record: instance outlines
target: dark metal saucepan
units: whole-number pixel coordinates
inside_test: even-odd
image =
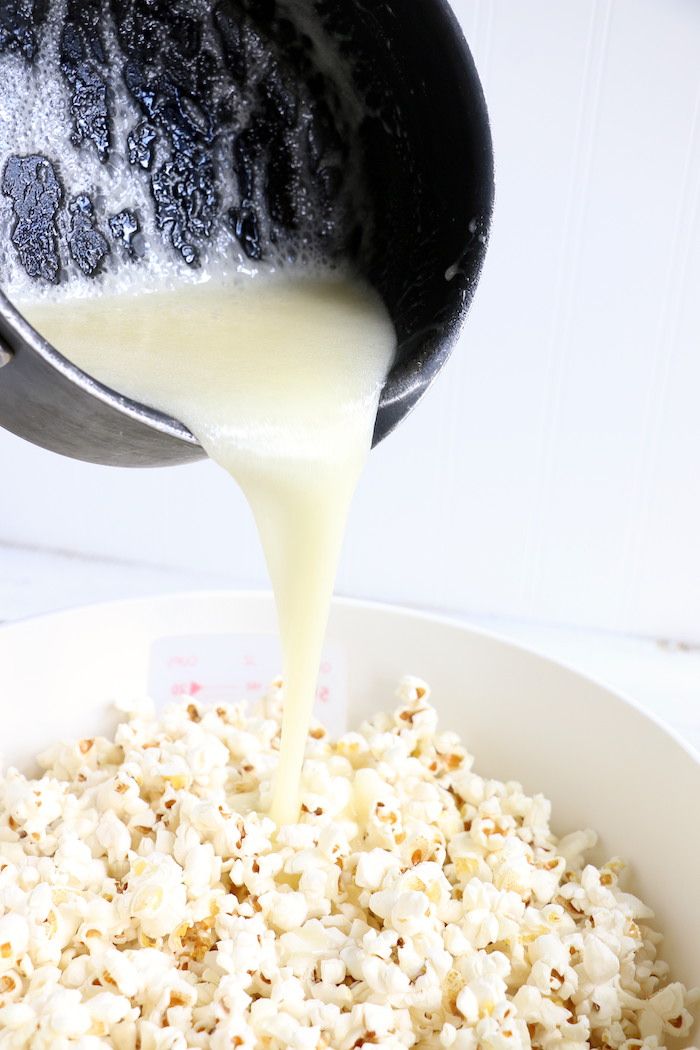
[[[221,0],[202,9],[167,0],[68,0],[54,71],[70,101],[71,148],[110,164],[108,150],[136,149],[135,175],[149,187],[156,223],[186,267],[195,265],[217,202],[208,194],[207,173],[218,163],[230,177],[232,203],[227,214],[233,248],[257,260],[266,258],[262,226],[273,240],[295,237],[293,170],[284,164],[284,135],[263,112],[252,148],[235,113],[235,90],[229,107],[207,113],[203,72],[197,82],[192,71],[218,61],[235,87],[256,58],[249,42],[272,38],[283,59],[282,84],[305,82],[316,95],[320,139],[337,137],[338,127],[328,127],[333,108],[323,96],[329,89],[364,114],[332,147],[335,165],[316,159],[315,177],[332,191],[348,163],[362,171],[363,211],[372,221],[330,240],[382,294],[397,329],[398,353],[381,398],[373,441],[381,441],[416,403],[447,358],[478,281],[485,252],[493,202],[493,158],[488,118],[479,78],[457,21],[445,0]],[[104,387],[72,365],[33,330],[10,301],[14,289],[6,285],[0,297],[0,425],[35,444],[82,460],[122,466],[151,466],[182,463],[205,455],[194,437],[181,423]],[[99,279],[99,213],[110,204],[78,197],[68,204],[72,189],[64,185],[54,192],[56,232],[49,262],[31,256],[43,244],[41,228],[32,243],[32,221],[46,221],[40,186],[29,187],[36,210],[23,213],[28,243],[22,244],[17,210],[28,198],[27,189],[14,186],[8,157],[0,157],[4,172],[0,237],[34,269],[35,280],[59,281],[72,268],[80,279]],[[41,45],[52,4],[39,0],[20,5],[0,0],[0,49],[30,70],[41,58]],[[314,71],[313,49],[298,24],[312,10],[346,69],[337,82]],[[109,117],[123,102],[135,110],[140,120],[121,144]],[[247,198],[262,163],[271,218],[255,215]],[[111,257],[133,253],[113,215]],[[158,161],[148,157],[149,137],[161,138],[171,153]],[[284,117],[285,100],[274,83],[260,104],[273,100]],[[195,184],[191,202],[177,182],[179,169]],[[106,46],[100,27],[109,23],[117,45]]]

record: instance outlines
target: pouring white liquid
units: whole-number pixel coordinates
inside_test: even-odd
[[[281,751],[271,814],[278,823],[294,822],[298,818],[300,778],[328,612],[349,503],[370,446],[380,392],[394,353],[396,334],[381,299],[362,284],[345,279],[310,278],[249,281],[244,285],[204,284],[135,297],[105,296],[96,299],[44,301],[20,304],[23,314],[56,348],[105,385],[181,420],[191,429],[210,456],[232,474],[244,490],[256,520],[274,590],[284,657],[285,694]]]

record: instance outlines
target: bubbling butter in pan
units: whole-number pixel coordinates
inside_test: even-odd
[[[270,815],[280,824],[296,821],[299,809],[299,782],[332,591],[350,500],[371,444],[379,396],[396,348],[393,326],[379,297],[365,285],[349,278],[308,276],[229,283],[205,282],[165,292],[75,300],[46,300],[17,304],[30,322],[63,354],[105,385],[181,420],[194,433],[209,455],[237,480],[249,501],[260,535],[275,596],[284,659],[285,701],[280,759]]]

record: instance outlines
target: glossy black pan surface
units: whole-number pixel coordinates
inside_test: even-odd
[[[486,248],[493,203],[493,158],[487,111],[473,60],[449,5],[441,0],[220,0],[205,11],[186,0],[72,0],[67,6],[55,73],[70,100],[72,147],[110,164],[110,151],[130,151],[135,177],[146,179],[157,223],[185,268],[200,265],[213,223],[229,224],[232,249],[256,262],[282,247],[293,267],[303,237],[332,257],[347,256],[382,294],[398,332],[398,354],[382,395],[374,441],[381,441],[416,403],[447,358],[476,287]],[[180,423],[105,389],[75,368],[36,334],[0,292],[0,422],[3,427],[46,448],[84,460],[126,466],[164,465],[199,458],[204,452]],[[84,187],[65,185],[59,163],[43,154],[1,156],[3,204],[0,234],[38,281],[58,282],[72,275],[99,282],[103,265],[139,265],[130,252],[129,215],[113,214],[109,201],[84,199]],[[12,50],[29,68],[41,58],[42,31],[52,2],[0,0],[0,52]],[[235,111],[235,90],[255,69],[250,40],[271,42],[281,59],[258,89],[255,121],[242,127]],[[312,115],[303,186],[290,162],[284,139],[295,118],[295,96],[311,99]],[[319,72],[304,25],[310,11],[323,28],[343,73]],[[207,77],[212,66],[232,84],[231,105],[214,104]],[[128,135],[120,142],[110,120],[121,104],[137,114]],[[304,194],[318,203],[312,228],[306,230],[298,200]],[[224,211],[215,183],[220,177],[230,181],[233,204]],[[157,162],[149,155],[150,137],[160,137],[170,154]],[[102,27],[110,24],[119,49],[108,56]],[[360,171],[355,188],[343,197],[344,171]],[[107,89],[106,64],[119,66]],[[362,110],[356,123],[342,115]],[[253,201],[255,180],[265,189]]]

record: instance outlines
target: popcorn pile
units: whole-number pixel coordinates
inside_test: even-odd
[[[265,814],[279,749],[281,698],[279,687],[250,715],[241,707],[177,706],[159,718],[147,707],[131,710],[112,741],[98,738],[54,746],[41,760],[46,774],[32,781],[10,768],[0,780],[0,1049],[233,1050],[344,1050],[421,1048],[583,1050],[655,1050],[691,1031],[690,1007],[700,996],[669,980],[668,966],[656,957],[660,936],[647,925],[651,911],[618,886],[623,864],[615,859],[599,870],[584,860],[596,836],[586,831],[557,840],[549,828],[550,804],[542,797],[527,798],[519,785],[482,779],[454,733],[439,731],[425,684],[408,678],[399,686],[400,707],[332,743],[321,726],[312,728],[303,780],[302,822],[276,830]]]

